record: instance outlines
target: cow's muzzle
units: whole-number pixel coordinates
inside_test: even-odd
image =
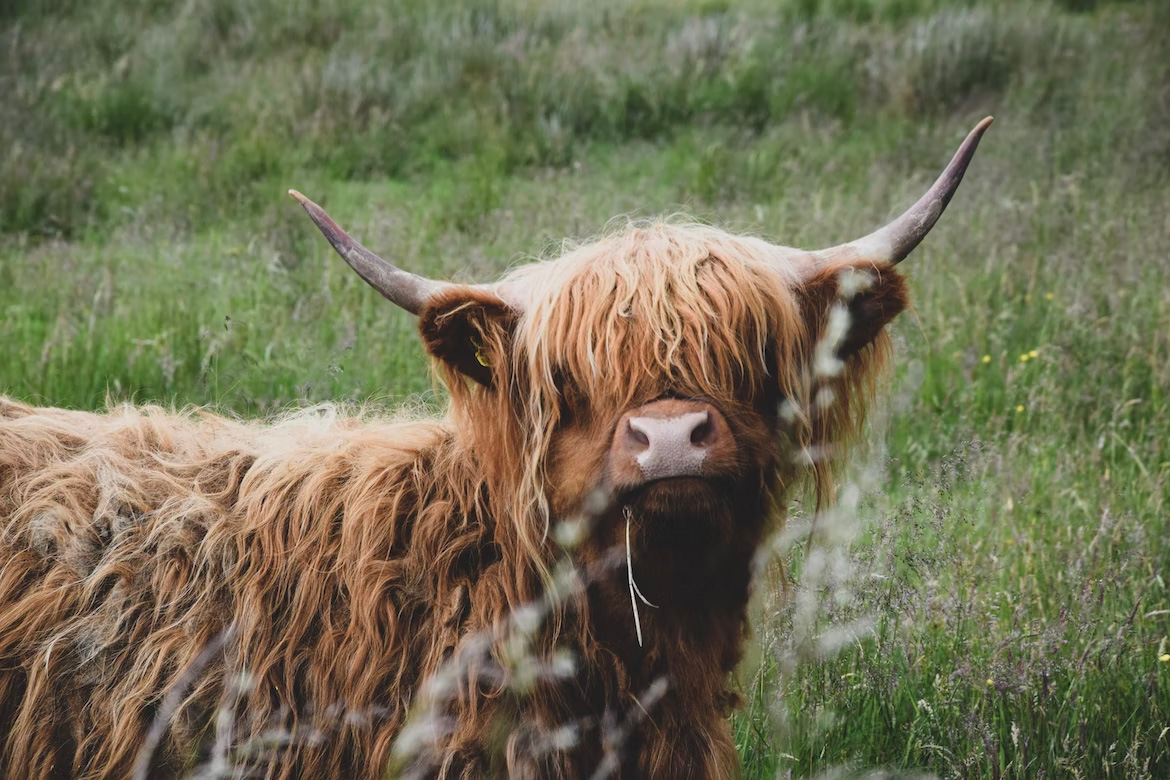
[[[713,405],[700,401],[667,399],[652,402],[625,413],[617,424],[611,445],[609,468],[612,484],[620,489],[632,489],[658,480],[689,477],[706,478],[724,477],[734,470],[736,458],[736,444],[725,417]]]

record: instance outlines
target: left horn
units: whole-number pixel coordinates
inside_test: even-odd
[[[944,171],[926,193],[902,215],[884,227],[864,237],[848,243],[810,253],[819,265],[846,260],[868,260],[878,264],[895,265],[903,259],[921,242],[937,221],[954,195],[985,131],[994,119],[989,116],[982,120],[968,135]]]
[[[350,236],[319,206],[296,190],[289,190],[289,194],[299,202],[336,251],[359,276],[390,301],[417,316],[421,311],[427,299],[449,285],[415,274],[401,270],[364,247]]]

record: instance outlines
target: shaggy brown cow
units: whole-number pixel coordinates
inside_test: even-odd
[[[245,776],[284,778],[375,778],[390,770],[413,776],[715,778],[737,775],[737,758],[726,716],[737,701],[727,678],[742,656],[753,553],[799,479],[811,477],[822,501],[829,496],[830,455],[855,433],[889,346],[882,328],[906,306],[906,284],[892,267],[918,244],[949,202],[990,119],[977,125],[936,184],[904,216],[866,238],[822,251],[799,251],[697,225],[637,225],[486,286],[444,285],[401,271],[353,242],[316,204],[293,192],[347,263],[387,298],[417,315],[426,349],[438,360],[452,400],[442,419],[346,418],[327,406],[261,425],[203,413],[124,407],[100,415],[0,402],[0,773],[5,779]]]

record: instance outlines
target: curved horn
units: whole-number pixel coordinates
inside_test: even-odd
[[[289,194],[299,202],[336,251],[360,277],[390,301],[417,316],[428,298],[448,285],[400,269],[367,249],[349,235],[319,206],[296,190],[289,190]]]
[[[907,256],[923,239],[940,217],[956,191],[983,135],[994,119],[990,116],[983,119],[967,136],[944,171],[926,193],[903,214],[892,222],[867,236],[845,244],[808,253],[820,264],[836,261],[863,259],[882,264],[895,265]]]

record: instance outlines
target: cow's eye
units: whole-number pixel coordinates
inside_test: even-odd
[[[580,411],[583,396],[576,384],[566,373],[560,370],[555,370],[553,376],[553,383],[557,396],[558,413],[562,424],[566,424],[572,421]]]

